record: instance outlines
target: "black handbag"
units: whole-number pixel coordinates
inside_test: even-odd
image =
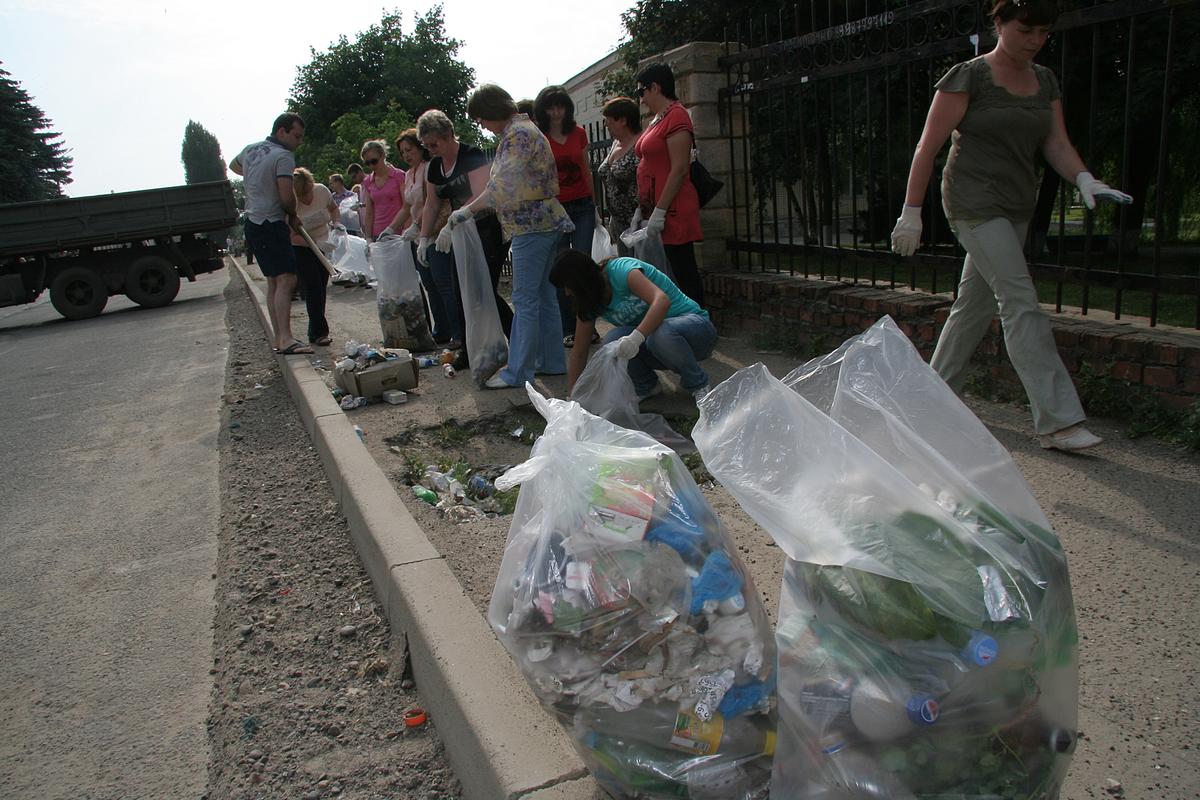
[[[698,152],[695,148],[695,138],[693,134],[693,149],[692,153],[693,159],[690,166],[690,179],[696,189],[699,201],[699,206],[702,208],[708,204],[724,186],[723,182],[714,178],[704,165],[698,160]]]

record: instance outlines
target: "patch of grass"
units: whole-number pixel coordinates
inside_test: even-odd
[[[466,426],[462,425],[455,419],[451,418],[430,430],[438,446],[449,449],[461,446],[471,439],[474,434],[471,425]]]
[[[1082,403],[1089,412],[1101,416],[1128,420],[1127,434],[1132,438],[1149,435],[1164,441],[1180,444],[1194,450],[1200,450],[1200,401],[1194,402],[1187,411],[1179,412],[1163,407],[1146,387],[1112,379],[1108,375],[1085,362],[1075,378]]]
[[[411,484],[419,483],[424,477],[427,465],[420,456],[407,449],[401,449],[399,454],[404,463],[404,468],[401,473],[402,479]]]
[[[698,484],[715,481],[713,477],[706,467],[699,453],[688,453],[681,456],[681,460],[690,473],[693,479]]]
[[[493,496],[497,503],[500,514],[507,516],[513,514],[517,502],[520,490],[520,486],[518,485],[507,491],[496,491]]]
[[[664,415],[664,418],[673,430],[682,435],[690,438],[695,425],[698,421],[699,417],[699,413],[690,413],[692,414],[674,415]]]

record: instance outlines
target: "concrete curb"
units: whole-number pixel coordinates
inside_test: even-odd
[[[533,798],[581,800],[598,796],[595,785],[562,729],[546,714],[453,573],[400,500],[391,483],[356,436],[352,426],[305,357],[283,357],[280,368],[350,528],[355,547],[388,614],[393,635],[406,637],[416,680],[467,798],[482,800]],[[271,330],[263,292],[235,262],[269,339]]]

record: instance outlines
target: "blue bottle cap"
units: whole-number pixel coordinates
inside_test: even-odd
[[[909,719],[915,724],[921,726],[933,725],[939,718],[940,712],[938,701],[930,695],[919,694],[911,696],[906,707]]]
[[[998,643],[993,637],[980,631],[975,631],[961,654],[968,662],[978,666],[987,666],[995,660],[998,654]]]

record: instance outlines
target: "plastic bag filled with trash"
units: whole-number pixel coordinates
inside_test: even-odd
[[[1008,453],[924,361],[889,317],[832,353],[777,380],[760,364],[740,370],[702,399],[693,437],[708,469],[788,554],[778,626],[780,724],[772,792],[779,797],[940,798],[1058,797],[1074,746],[1077,714],[1077,632],[1066,560],[1059,542]]]
[[[473,217],[452,228],[452,245],[464,311],[465,341],[473,381],[480,387],[506,363],[508,358],[508,344],[501,324],[491,283],[489,268]]]
[[[578,403],[587,411],[622,427],[645,432],[660,443],[680,453],[694,452],[694,445],[685,437],[673,430],[661,414],[639,413],[637,395],[628,371],[628,360],[617,356],[617,342],[610,342],[592,355],[571,392],[570,399]]]
[[[703,497],[678,455],[643,433],[627,430],[586,412],[577,403],[545,398],[527,386],[531,399],[548,424],[527,462],[508,471],[495,482],[499,490],[522,486],[489,610],[489,622],[544,706],[564,726],[598,782],[615,798],[727,798],[741,800],[765,796],[774,744],[774,645],[762,603],[730,536]]]
[[[350,278],[350,282],[364,283],[377,279],[370,263],[368,252],[368,243],[364,238],[334,229],[329,236],[334,248],[330,261],[339,274],[332,281],[337,284],[343,276]],[[344,278],[341,282],[347,282]]]
[[[428,328],[425,305],[411,244],[397,236],[388,236],[369,245],[369,260],[379,280],[376,287],[378,312],[385,346],[391,348],[406,348],[417,352],[433,350],[436,346]]]

